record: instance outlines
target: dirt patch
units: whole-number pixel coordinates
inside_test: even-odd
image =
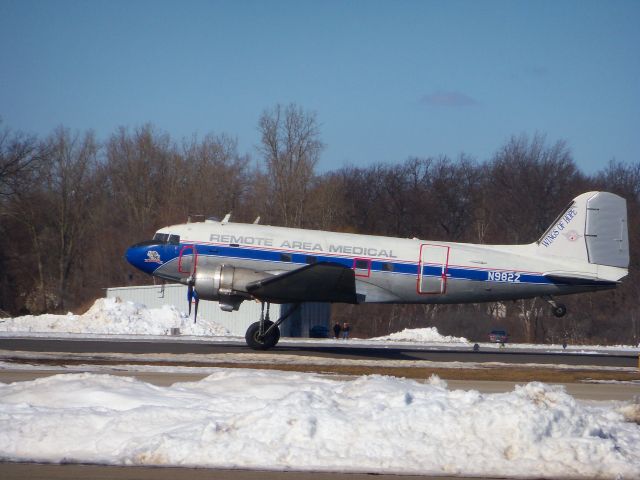
[[[108,365],[116,366],[129,365],[146,365],[174,367],[245,368],[342,375],[340,376],[384,375],[415,379],[426,379],[434,374],[445,380],[475,380],[525,382],[536,381],[558,383],[577,383],[588,380],[640,381],[640,370],[633,371],[625,370],[589,368],[590,367],[565,369],[549,366],[493,365],[449,368],[445,367],[401,366],[341,365],[302,363],[289,364],[261,362],[245,362],[205,361],[201,362],[185,361],[156,361],[128,359],[80,359],[64,358],[58,359],[8,358],[4,357],[3,361],[19,364],[55,366],[62,367],[72,365]]]

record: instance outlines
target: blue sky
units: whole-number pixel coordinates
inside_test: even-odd
[[[364,166],[380,162],[400,162],[411,156],[468,154],[486,161],[513,134],[546,133],[548,141],[566,140],[578,165],[588,174],[602,168],[613,157],[622,162],[640,162],[640,1],[275,1],[66,1],[0,0],[0,114],[6,127],[44,135],[60,124],[78,130],[93,129],[103,141],[119,126],[135,127],[149,122],[178,140],[195,134],[227,133],[238,138],[241,152],[257,157],[258,119],[263,109],[292,102],[317,113],[326,147],[318,169],[322,171],[347,165]]]

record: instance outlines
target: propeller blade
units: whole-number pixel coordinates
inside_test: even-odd
[[[199,298],[196,292],[195,299],[195,306],[194,319],[194,323],[196,323],[197,315],[198,314]]]
[[[194,288],[195,282],[195,275],[197,267],[197,251],[195,245],[193,245],[192,250],[190,270],[190,275],[188,278],[188,293],[187,291],[189,306],[189,316],[191,315],[192,303],[195,296],[196,302],[194,322],[197,316],[198,299],[197,294]]]
[[[190,278],[193,279],[195,278],[195,275],[197,267],[197,251],[195,245],[193,245],[192,248],[191,266],[190,271]]]

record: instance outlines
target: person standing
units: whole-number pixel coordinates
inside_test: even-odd
[[[338,321],[337,323],[337,320],[333,327],[333,330],[335,339],[339,339],[340,334],[341,330],[341,327]]]
[[[348,322],[344,322],[343,326],[342,327],[342,332],[343,338],[344,340],[348,340],[350,331],[350,326]]]

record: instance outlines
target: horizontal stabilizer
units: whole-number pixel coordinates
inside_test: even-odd
[[[609,287],[614,287],[620,282],[616,282],[608,280],[604,280],[595,276],[589,275],[579,275],[569,272],[566,273],[562,272],[552,272],[550,273],[544,273],[545,277],[551,280],[555,283],[567,285],[583,285]]]
[[[247,291],[260,300],[277,303],[298,302],[328,302],[357,303],[357,298],[355,284],[355,275],[353,270],[337,263],[321,262],[313,264],[276,276],[253,282],[247,285]]]

